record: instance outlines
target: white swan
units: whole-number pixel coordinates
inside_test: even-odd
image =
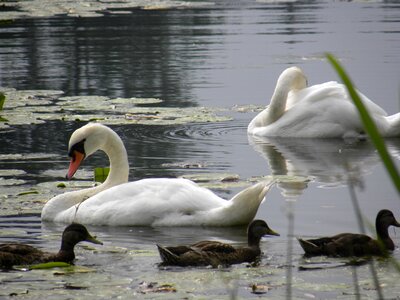
[[[106,181],[98,187],[64,193],[53,198],[45,204],[41,216],[43,221],[50,221],[68,223],[73,221],[87,224],[120,226],[124,225],[151,226],[223,226],[246,225],[252,221],[256,214],[259,206],[274,181],[261,182],[247,188],[240,192],[228,201],[219,197],[209,190],[201,187],[188,179],[159,178],[145,179],[133,182],[127,182],[129,167],[125,148],[119,136],[109,128],[103,125],[95,123],[90,123],[78,129],[72,134],[69,144],[69,153],[71,160],[68,177],[72,177],[83,159],[98,150],[103,150],[110,158],[110,173]]]
[[[302,70],[297,67],[289,67],[279,77],[269,106],[255,117],[248,125],[248,134],[257,136],[278,137],[336,138],[361,137],[365,136],[364,129],[357,110],[349,96],[344,85],[333,81],[307,87],[307,80]],[[380,107],[358,91],[360,97],[374,120],[380,133],[385,137],[400,137],[400,113],[390,116]]]

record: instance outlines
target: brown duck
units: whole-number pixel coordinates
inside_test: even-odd
[[[353,256],[371,256],[369,255],[383,256],[387,255],[389,251],[393,251],[395,247],[393,242],[388,233],[388,227],[393,226],[400,227],[400,223],[395,218],[392,212],[385,209],[378,212],[376,219],[377,240],[363,234],[345,233],[338,234],[334,236],[308,240],[298,239],[301,246],[304,250],[306,256],[316,256],[321,255],[346,257]]]
[[[236,248],[228,244],[216,241],[203,241],[187,246],[164,247],[157,245],[162,261],[161,265],[192,266],[205,266],[209,265],[216,267],[219,265],[226,265],[237,264],[245,262],[253,262],[261,255],[260,244],[261,238],[265,235],[273,235],[278,236],[280,235],[268,227],[266,222],[262,220],[255,220],[250,223],[247,231],[248,239],[248,244],[246,247]]]
[[[58,253],[53,253],[45,252],[34,247],[33,246],[15,243],[4,244],[0,245],[0,268],[10,268],[14,265],[26,265],[50,262],[65,262],[70,263],[75,259],[74,249],[75,245],[81,241],[85,241],[97,244],[102,244],[102,242],[98,241],[95,237],[91,236],[87,229],[82,224],[73,223],[65,228],[62,236],[61,247]]]

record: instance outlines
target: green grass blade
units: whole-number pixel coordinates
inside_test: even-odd
[[[346,73],[343,68],[332,54],[326,54],[327,59],[332,65],[336,71],[346,87],[355,105],[358,110],[366,131],[379,154],[393,182],[396,187],[399,194],[400,194],[400,177],[397,169],[387,149],[383,139],[378,130],[375,124],[364,105],[354,87],[350,79]]]

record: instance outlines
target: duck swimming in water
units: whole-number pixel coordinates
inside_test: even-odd
[[[365,131],[358,112],[349,95],[344,85],[333,81],[307,87],[307,78],[301,69],[297,67],[290,67],[283,71],[279,77],[269,105],[250,122],[247,130],[248,134],[256,136],[273,137],[329,138],[365,138]],[[400,137],[400,113],[389,116],[382,108],[358,91],[358,93],[362,101],[376,125],[378,130],[383,137]]]
[[[377,214],[376,221],[377,240],[363,234],[345,233],[338,234],[334,236],[307,240],[299,239],[298,240],[305,253],[306,256],[316,256],[321,255],[347,257],[354,256],[369,256],[373,255],[380,256],[384,256],[388,254],[388,251],[393,251],[395,247],[393,242],[388,233],[389,226],[400,227],[400,223],[395,218],[393,214],[390,210],[384,209]]]
[[[61,247],[58,253],[53,253],[45,252],[32,246],[23,244],[16,243],[0,244],[0,267],[8,269],[15,265],[27,265],[51,262],[61,262],[72,263],[75,258],[74,249],[75,245],[82,241],[90,242],[96,244],[103,244],[93,236],[91,236],[85,226],[75,223],[66,227],[62,236]]]
[[[110,159],[110,172],[105,182],[95,187],[60,194],[48,201],[43,208],[41,216],[43,221],[47,221],[67,223],[76,222],[84,224],[120,226],[227,226],[248,225],[254,218],[260,205],[269,189],[274,184],[273,180],[260,182],[243,190],[228,200],[223,199],[208,189],[201,187],[192,181],[181,178],[151,178],[128,182],[129,168],[127,153],[122,141],[116,133],[109,127],[96,123],[90,123],[74,131],[69,142],[69,155],[71,159],[67,177],[71,178],[79,167],[83,160],[98,150],[104,151]]]
[[[201,241],[188,246],[176,246],[164,247],[160,245],[157,245],[162,261],[162,265],[189,266],[205,266],[209,265],[216,267],[219,265],[227,265],[238,264],[246,262],[250,263],[255,261],[261,254],[260,243],[261,238],[265,235],[272,235],[279,236],[279,234],[272,230],[264,220],[255,220],[250,223],[247,232],[248,240],[248,244],[246,247],[236,248],[229,244],[216,241]]]

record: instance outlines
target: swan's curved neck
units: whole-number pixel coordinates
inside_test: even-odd
[[[289,92],[302,89],[307,86],[307,81],[304,74],[300,69],[296,67],[292,67],[287,69],[282,73],[278,79],[277,84],[271,99],[270,103],[267,108],[256,116],[250,123],[248,128],[250,131],[255,128],[260,127],[268,126],[276,121],[285,113],[287,104],[287,100]]]
[[[101,134],[97,136],[96,145],[91,147],[95,150],[101,150],[105,152],[109,159],[110,163],[110,172],[105,182],[97,186],[81,190],[73,191],[58,195],[47,202],[42,211],[42,220],[55,220],[56,216],[60,213],[75,205],[80,203],[104,190],[117,185],[128,182],[129,172],[129,166],[127,153],[123,143],[119,136],[115,132],[108,128],[97,129]],[[90,156],[93,152],[89,151],[87,156]],[[73,220],[74,215],[71,215],[71,222]]]
[[[269,114],[270,122],[272,123],[279,119],[284,113],[286,109],[287,103],[287,99],[290,91],[304,89],[307,85],[307,81],[304,75],[300,69],[296,68],[290,68],[281,74],[278,80],[276,87],[272,96],[271,101],[269,107]]]
[[[129,165],[128,158],[126,150],[122,141],[116,133],[110,132],[111,134],[108,136],[107,141],[102,149],[108,157],[110,162],[110,172],[105,182],[98,187],[100,191],[116,185],[128,182],[129,172]]]

